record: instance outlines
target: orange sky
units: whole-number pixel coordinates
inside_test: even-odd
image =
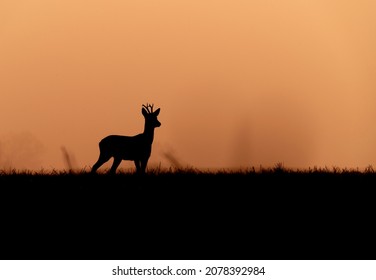
[[[150,102],[161,108],[159,119],[163,126],[156,129],[153,149],[150,164],[170,165],[164,154],[173,155],[181,164],[202,168],[224,168],[246,166],[271,166],[282,161],[286,167],[305,168],[309,166],[363,168],[371,164],[376,166],[376,19],[376,2],[372,0],[324,0],[308,1],[298,0],[276,1],[244,0],[105,0],[84,1],[80,0],[1,0],[0,8],[0,168],[33,169],[66,169],[62,147],[73,157],[75,167],[88,169],[97,161],[99,140],[109,134],[133,135],[143,131],[142,103]],[[133,163],[123,161],[121,168],[133,168]]]

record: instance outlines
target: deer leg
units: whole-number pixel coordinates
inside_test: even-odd
[[[141,170],[140,170],[142,174],[145,174],[148,161],[148,159],[143,159],[145,160],[141,160]]]
[[[136,173],[140,173],[141,168],[140,163],[140,161],[138,160],[134,160],[135,165],[136,169]]]
[[[111,174],[115,174],[116,172],[117,167],[119,166],[122,160],[122,159],[118,157],[114,157],[114,160],[111,168],[109,172]]]
[[[96,173],[97,169],[111,158],[111,156],[103,155],[105,154],[100,154],[100,155],[97,161],[93,166],[91,172],[92,173]]]

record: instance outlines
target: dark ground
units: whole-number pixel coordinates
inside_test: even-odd
[[[291,173],[278,171],[269,173],[229,174],[202,174],[180,173],[153,174],[142,177],[129,174],[108,175],[72,174],[38,175],[24,174],[0,175],[1,242],[0,259],[259,259],[376,259],[376,246],[374,224],[376,209],[375,199],[376,173]]]

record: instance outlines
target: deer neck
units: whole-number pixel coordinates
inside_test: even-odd
[[[153,142],[154,134],[154,127],[149,125],[145,124],[144,131],[143,133],[148,141],[148,142],[152,143]]]

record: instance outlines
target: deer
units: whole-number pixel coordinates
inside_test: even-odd
[[[113,135],[107,136],[100,141],[99,146],[100,153],[97,161],[92,168],[91,173],[96,173],[97,169],[110,159],[113,157],[113,163],[109,171],[110,174],[115,174],[118,167],[123,160],[129,160],[134,162],[137,174],[145,174],[148,161],[150,157],[152,149],[152,145],[154,137],[154,129],[161,126],[161,124],[157,118],[160,112],[160,108],[153,112],[153,104],[142,105],[142,114],[145,119],[144,132],[133,136]]]

